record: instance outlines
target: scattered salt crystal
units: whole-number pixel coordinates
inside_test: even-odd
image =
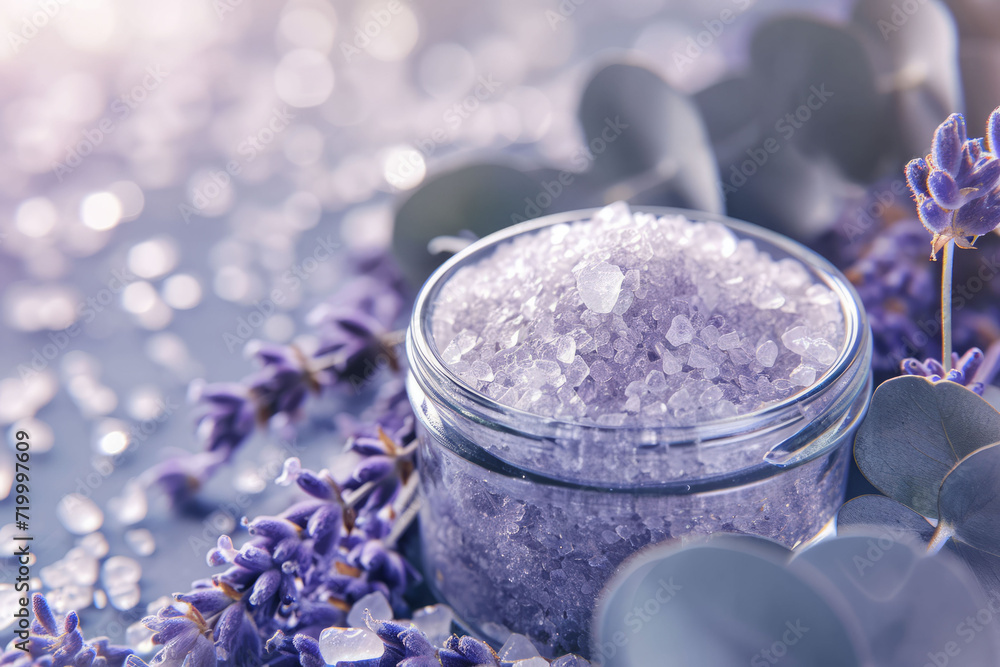
[[[105,591],[98,589],[93,592],[93,606],[97,609],[103,609],[107,607],[108,601],[108,597]]]
[[[141,598],[141,590],[138,584],[133,583],[131,584],[124,584],[111,588],[107,591],[110,604],[117,610],[124,611],[134,608],[139,602]]]
[[[719,349],[724,350],[731,350],[738,347],[740,344],[740,334],[734,331],[721,335],[718,339],[716,344]]]
[[[93,501],[80,494],[72,493],[63,497],[57,505],[56,510],[57,516],[64,527],[74,534],[83,535],[94,532],[100,528],[104,519],[103,513]]]
[[[94,532],[83,537],[78,541],[78,545],[94,558],[102,558],[108,554],[109,550],[109,544],[103,534],[99,532]]]
[[[347,628],[331,627],[322,631],[319,640],[321,654],[328,665],[334,665],[340,662],[369,660],[381,657],[384,652],[384,645],[382,641],[377,635],[366,628]]]
[[[141,577],[142,567],[136,560],[123,556],[113,556],[105,561],[102,567],[101,575],[101,579],[106,588],[114,587],[119,584],[130,584],[138,582]]]
[[[13,624],[18,618],[14,615],[21,609],[20,602],[21,594],[16,591],[13,584],[0,584],[0,632]]]
[[[508,637],[506,641],[498,652],[498,655],[501,661],[510,662],[532,658],[540,657],[540,653],[528,637],[517,633],[513,633]]]
[[[91,605],[93,601],[93,589],[89,586],[80,586],[71,584],[54,589],[50,591],[46,594],[47,599],[54,612],[60,614],[65,614],[71,611],[81,611]]]
[[[627,399],[624,405],[624,409],[628,412],[633,414],[638,412],[641,406],[641,399],[639,395],[634,395]]]
[[[779,289],[772,285],[765,285],[753,292],[751,296],[751,301],[753,305],[762,310],[772,310],[780,308],[785,304],[786,299]]]
[[[607,382],[612,376],[612,372],[606,363],[600,359],[590,365],[590,375],[596,382],[601,383]]]
[[[765,367],[772,367],[776,360],[779,351],[776,344],[771,340],[767,340],[760,344],[756,351],[756,358],[759,363]]]
[[[699,398],[699,403],[703,406],[708,406],[718,401],[723,397],[723,389],[717,385],[713,385],[704,391]]]
[[[438,604],[421,608],[414,611],[412,617],[412,624],[427,636],[432,645],[441,646],[452,634],[452,625],[454,618],[454,612],[448,605]]]
[[[149,506],[146,496],[146,491],[138,481],[131,480],[126,483],[121,495],[108,501],[108,511],[119,521],[128,527],[145,519]]]
[[[352,607],[346,619],[349,626],[360,628],[367,627],[365,621],[365,612],[368,611],[375,620],[394,620],[393,612],[389,602],[383,593],[376,591],[360,598]]]
[[[156,548],[155,539],[151,531],[144,529],[134,529],[125,532],[124,538],[127,544],[140,556],[148,556],[153,554]]]
[[[601,262],[583,269],[577,276],[577,288],[584,305],[589,309],[597,313],[610,313],[618,300],[624,275],[619,267],[605,262]]]
[[[580,356],[576,356],[566,370],[565,368],[564,376],[568,384],[574,387],[578,387],[589,374],[590,370],[585,361]]]
[[[710,347],[715,346],[719,340],[720,336],[718,328],[712,325],[708,325],[699,331],[699,337],[703,341]]]
[[[667,341],[674,347],[688,343],[693,339],[694,333],[694,329],[691,324],[690,319],[682,315],[678,315],[673,318],[669,329],[666,334]]]

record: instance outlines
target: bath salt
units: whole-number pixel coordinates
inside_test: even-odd
[[[622,201],[600,210],[593,218],[518,235],[476,263],[462,268],[442,287],[433,311],[434,342],[443,361],[474,389],[514,407],[545,416],[591,423],[634,425],[687,425],[757,411],[800,392],[820,379],[840,355],[844,334],[843,314],[835,295],[794,258],[773,258],[720,223],[692,221],[678,215],[633,214]],[[645,391],[626,391],[641,385]]]

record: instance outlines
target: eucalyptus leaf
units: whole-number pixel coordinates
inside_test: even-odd
[[[991,599],[1000,601],[1000,557],[977,549],[961,542],[950,540],[945,549],[955,554],[963,561],[978,581],[984,592]]]
[[[498,164],[471,164],[431,178],[403,203],[396,213],[392,245],[394,254],[408,278],[416,285],[420,285],[447,256],[431,256],[427,249],[428,243],[434,238],[442,236],[457,236],[464,232],[470,232],[479,238],[506,227],[517,221],[538,216],[525,200],[531,200],[543,191],[539,181],[512,167]]]
[[[837,513],[837,535],[842,536],[858,533],[870,534],[874,531],[884,531],[892,535],[894,540],[907,542],[914,545],[924,545],[930,540],[935,528],[921,515],[902,504],[885,496],[870,494],[854,498],[843,505]]]
[[[855,444],[855,458],[862,473],[881,492],[929,518],[938,517],[938,493],[945,476],[961,459],[980,448],[995,442],[1000,434],[1000,414],[979,396],[958,384],[950,382],[933,383],[918,376],[902,376],[886,381],[875,390],[867,416],[859,429]]]
[[[850,610],[827,592],[817,591],[815,575],[794,573],[785,566],[790,553],[781,546],[759,537],[726,535],[680,549],[669,544],[648,548],[627,563],[604,591],[595,617],[593,657],[607,667],[645,665],[666,666],[772,664],[777,657],[787,667],[850,667],[868,664],[863,638]]]
[[[964,566],[951,553],[940,553],[928,558],[920,547],[897,539],[891,532],[877,531],[869,536],[851,536],[822,541],[796,555],[789,568],[804,576],[814,575],[829,581],[829,590],[836,591],[853,611],[864,630],[875,665],[925,665],[931,656],[942,654],[950,667],[975,667],[998,664],[1000,654],[996,624],[986,628],[976,642],[962,642],[960,651],[948,651],[949,642],[957,645],[956,629],[986,606],[986,602],[978,585]]]
[[[854,7],[853,25],[866,37],[870,52],[877,53],[874,64],[884,88],[891,90],[894,100],[896,125],[894,129],[899,135],[903,159],[927,153],[927,138],[932,136],[937,126],[950,112],[962,108],[961,83],[958,62],[958,38],[954,18],[946,5],[938,0],[923,0],[919,11],[907,15],[897,0],[863,0]]]
[[[613,200],[626,199],[636,203],[671,205],[718,213],[724,211],[717,175],[715,156],[698,109],[687,96],[668,85],[660,76],[645,68],[623,63],[612,63],[598,70],[589,81],[582,95],[578,113],[586,142],[595,157],[590,168],[594,175],[616,189]],[[646,196],[636,201],[633,193],[658,193],[656,197]]]
[[[809,158],[831,160],[851,179],[865,181],[870,180],[881,166],[883,158],[894,151],[890,97],[879,86],[874,69],[861,40],[848,28],[822,20],[798,16],[788,16],[775,19],[761,26],[754,35],[751,45],[751,80],[760,90],[761,112],[772,124],[779,123],[785,141],[794,142]]]
[[[1000,442],[980,449],[965,457],[946,476],[940,488],[939,511],[940,519],[952,529],[954,539],[996,556],[1000,556]]]

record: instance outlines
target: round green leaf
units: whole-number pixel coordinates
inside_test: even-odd
[[[923,665],[929,662],[929,656],[942,655],[949,667],[975,667],[1000,664],[996,627],[991,623],[974,642],[966,642],[964,634],[958,636],[956,629],[987,606],[978,586],[965,567],[951,554],[946,552],[927,557],[924,549],[909,542],[907,534],[902,541],[891,530],[874,530],[870,536],[855,535],[822,541],[796,555],[789,568],[803,576],[811,575],[827,579],[831,590],[842,596],[845,604],[850,607],[863,629],[875,665]],[[948,649],[949,643],[962,648],[958,651]]]
[[[898,502],[886,496],[867,494],[855,498],[845,503],[837,513],[837,535],[842,536],[861,533],[869,535],[874,531],[882,531],[892,534],[894,540],[904,540],[913,544],[926,544],[931,538],[934,528],[924,517]]]
[[[953,538],[966,544],[996,556],[1000,556],[1000,442],[978,450],[962,459],[946,476],[940,488],[939,511],[940,519],[953,529]]]
[[[851,667],[867,663],[860,630],[849,610],[827,592],[817,590],[810,575],[793,574],[786,566],[789,551],[760,537],[726,535],[680,549],[670,544],[648,548],[628,562],[604,591],[595,616],[592,659],[608,667],[655,665],[661,667],[703,665],[770,665],[778,657],[781,665],[799,667]]]
[[[959,461],[978,449],[996,441],[1000,435],[1000,414],[984,400],[968,389],[951,382],[933,383],[921,377],[905,376],[889,380],[876,388],[867,416],[859,429],[855,444],[855,458],[862,473],[881,492],[929,518],[938,517],[938,493],[944,478]]]

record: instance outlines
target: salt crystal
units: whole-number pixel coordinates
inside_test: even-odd
[[[96,589],[93,594],[93,606],[97,609],[103,609],[107,607],[108,601],[108,597],[104,590]]]
[[[390,604],[383,593],[376,591],[363,596],[352,607],[346,619],[349,626],[360,628],[367,627],[365,621],[365,612],[368,611],[375,620],[394,620],[393,612]]]
[[[662,358],[662,370],[667,375],[674,375],[682,370],[682,364],[673,354],[668,351],[664,351]]]
[[[751,412],[787,395],[834,364],[845,334],[839,298],[795,259],[775,259],[749,239],[741,239],[719,223],[694,222],[680,216],[631,215],[626,204],[616,204],[597,213],[592,220],[568,223],[513,237],[474,263],[463,266],[441,287],[433,310],[435,341],[444,361],[458,377],[496,402],[537,414],[611,426],[685,425]]]
[[[139,586],[134,584],[125,584],[108,589],[108,596],[110,604],[116,609],[123,611],[129,610],[135,607],[139,602],[141,598],[141,590]]]
[[[590,375],[597,383],[604,383],[611,379],[613,373],[604,361],[598,360],[590,365]]]
[[[13,624],[18,618],[14,615],[21,609],[20,602],[21,594],[16,591],[13,584],[0,584],[0,631],[4,630]]]
[[[556,344],[556,357],[560,362],[568,364],[572,363],[576,355],[576,342],[572,336],[564,335],[557,339]]]
[[[432,645],[440,646],[452,635],[452,624],[454,620],[454,612],[448,605],[438,604],[421,608],[414,611],[412,617],[413,625],[427,636]]]
[[[462,356],[461,349],[455,341],[452,341],[442,350],[441,355],[443,361],[448,364],[454,364],[460,361]]]
[[[667,384],[666,377],[662,371],[654,369],[646,376],[645,381],[646,386],[650,392],[657,394],[661,394],[666,391]]]
[[[756,307],[762,310],[772,310],[780,308],[785,304],[786,299],[779,289],[772,285],[766,285],[760,287],[751,294],[751,303]]]
[[[517,633],[513,633],[508,637],[506,641],[498,652],[498,655],[501,661],[507,661],[511,662],[519,660],[524,660],[536,657],[540,657],[540,653],[528,637]]]
[[[78,541],[78,545],[94,558],[102,558],[108,554],[109,550],[109,544],[103,534],[99,532],[94,532],[83,537]]]
[[[789,381],[803,387],[811,385],[815,381],[816,373],[815,369],[804,365],[800,365],[793,370],[789,375]]]
[[[56,514],[63,526],[72,533],[79,535],[84,535],[98,530],[103,523],[104,518],[103,513],[93,501],[80,494],[72,493],[63,497],[56,506]]]
[[[331,627],[322,631],[319,640],[321,654],[328,665],[335,665],[340,662],[369,660],[381,657],[384,652],[384,644],[378,636],[366,628],[347,628]]]
[[[486,363],[482,361],[476,361],[471,364],[472,372],[476,379],[485,382],[490,382],[494,380],[495,375],[491,367]]]
[[[153,534],[148,529],[133,529],[125,532],[124,538],[127,544],[140,556],[148,556],[154,553],[156,546]]]
[[[84,549],[80,547],[74,547],[68,551],[64,557],[60,561],[72,578],[72,583],[79,585],[92,586],[97,582],[99,570],[99,561]]]
[[[740,334],[734,331],[721,335],[718,339],[716,344],[719,349],[724,350],[731,350],[738,347],[740,344]]]
[[[666,334],[667,341],[674,347],[690,342],[693,338],[694,334],[694,329],[689,318],[679,315],[673,318],[669,329]]]
[[[756,354],[757,361],[765,367],[772,367],[776,360],[778,353],[777,345],[771,340],[766,340],[757,347]]]
[[[714,366],[715,362],[705,349],[697,347],[692,347],[687,363],[694,368],[709,368]]]
[[[782,342],[786,348],[795,353],[801,355],[805,355],[808,350],[810,345],[810,341],[806,327],[802,326],[796,326],[783,333],[781,337]]]
[[[618,300],[624,275],[619,267],[605,262],[601,262],[593,266],[583,269],[577,276],[577,288],[585,306],[592,311],[599,313],[610,313]]]
[[[58,614],[65,614],[71,611],[81,611],[91,605],[93,600],[93,589],[89,586],[67,585],[47,592],[46,596],[51,608]]]
[[[126,583],[131,584],[140,580],[142,569],[139,563],[135,560],[131,558],[123,556],[113,556],[105,561],[102,567],[101,579],[106,587],[113,587],[118,584]]]
[[[838,355],[837,349],[827,341],[823,339],[813,339],[808,350],[808,355],[823,365],[830,365],[837,359]]]

